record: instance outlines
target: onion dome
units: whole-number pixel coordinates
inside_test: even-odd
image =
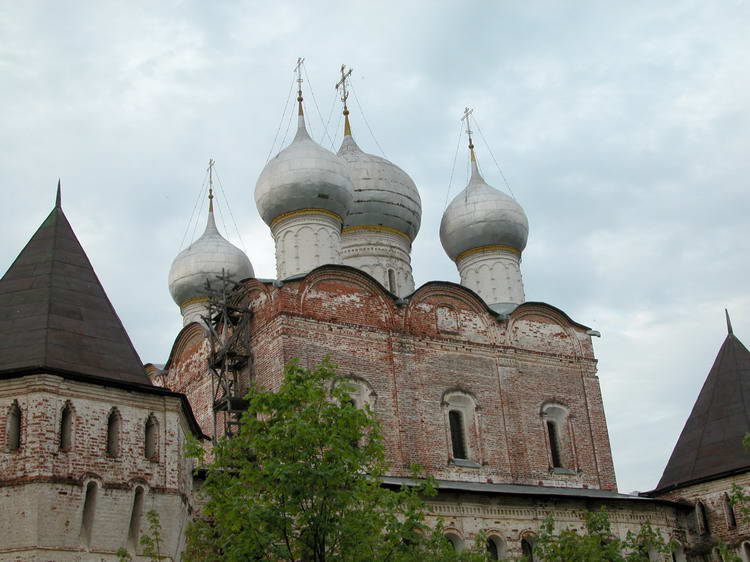
[[[291,144],[267,163],[256,183],[255,194],[256,205],[263,220],[270,226],[279,216],[297,211],[310,210],[320,210],[334,214],[343,221],[352,203],[352,185],[345,163],[340,157],[313,141],[306,130],[302,106],[302,95],[299,96],[298,130]]]
[[[352,137],[348,118],[348,110],[345,110],[345,136],[337,154],[346,161],[353,186],[354,198],[344,223],[344,227],[372,226],[395,230],[413,241],[419,231],[421,220],[421,199],[415,183],[401,168],[384,158],[363,152]]]
[[[254,276],[254,271],[250,261],[245,253],[221,236],[215,224],[212,199],[214,195],[209,195],[210,200],[207,226],[202,236],[178,254],[171,266],[168,279],[169,289],[173,299],[181,307],[193,300],[205,298],[205,285],[207,280],[214,281],[223,271],[237,281]]]
[[[511,197],[487,184],[479,172],[473,148],[470,144],[472,173],[467,187],[455,197],[443,214],[440,229],[440,238],[444,249],[451,259],[455,261],[466,251],[481,248],[509,249],[520,254],[526,246],[528,234],[528,220],[522,207]]]

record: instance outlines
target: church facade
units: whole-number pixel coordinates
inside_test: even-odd
[[[209,441],[224,434],[231,414],[217,407],[216,382],[210,366],[211,338],[205,323],[210,304],[203,286],[225,272],[240,281],[231,298],[250,317],[243,343],[248,360],[236,370],[236,393],[251,380],[272,389],[279,385],[285,364],[294,359],[311,366],[329,356],[353,388],[355,404],[372,408],[381,422],[391,468],[384,485],[405,484],[412,464],[422,465],[438,482],[439,494],[428,501],[428,520],[444,519],[448,537],[458,550],[470,545],[479,532],[487,534],[490,559],[516,559],[529,555],[540,524],[551,513],[560,526],[582,526],[584,512],[605,507],[621,536],[649,520],[663,536],[680,544],[671,561],[716,559],[715,544],[721,539],[750,562],[750,530],[726,501],[732,483],[750,486],[750,457],[738,443],[750,427],[750,353],[730,331],[656,491],[638,496],[618,493],[592,340],[597,333],[550,304],[525,301],[520,264],[530,225],[520,204],[484,181],[469,133],[470,182],[446,208],[439,232],[443,247],[459,269],[461,284],[433,281],[414,289],[410,247],[420,228],[421,202],[415,182],[393,162],[362,152],[352,134],[343,79],[345,138],[337,155],[314,142],[306,132],[301,85],[298,94],[298,131],[291,144],[268,162],[257,181],[255,197],[261,218],[268,224],[276,245],[277,279],[256,279],[250,260],[218,233],[210,204],[205,233],[174,259],[169,275],[169,289],[185,321],[165,365],[142,364],[64,214],[60,200],[0,282],[0,560],[116,560],[119,547],[139,557],[138,538],[147,530],[146,511],[155,510],[161,518],[167,554],[176,561],[184,545],[186,526],[199,508],[193,466],[181,451],[188,436]]]

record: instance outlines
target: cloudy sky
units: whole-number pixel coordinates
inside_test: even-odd
[[[164,362],[182,319],[167,290],[167,271],[183,240],[209,157],[213,157],[240,234],[226,210],[220,227],[239,246],[241,238],[259,277],[275,276],[272,241],[254,206],[253,189],[279,127],[297,56],[307,58],[309,122],[314,136],[330,147],[324,128],[332,107],[340,63],[354,67],[352,125],[361,147],[395,161],[414,178],[422,195],[424,220],[412,254],[417,285],[432,279],[458,280],[457,271],[440,246],[437,227],[445,204],[464,105],[473,106],[485,139],[476,142],[485,178],[499,188],[504,185],[491,150],[528,215],[531,231],[523,265],[527,299],[549,302],[603,333],[595,342],[620,490],[645,490],[654,487],[726,332],[722,309],[729,307],[737,335],[750,345],[750,229],[748,225],[750,161],[750,2],[743,0],[706,2],[462,2],[126,2],[0,2],[0,270],[4,271],[52,207],[57,177],[62,177],[64,208],[144,361]],[[455,194],[466,181],[466,157],[462,146],[450,191]],[[329,137],[337,133],[338,106],[329,123]]]

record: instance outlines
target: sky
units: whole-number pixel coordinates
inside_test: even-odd
[[[61,177],[66,213],[144,362],[164,363],[182,319],[166,288],[170,261],[196,232],[190,220],[203,185],[208,158],[215,158],[219,180],[219,229],[247,252],[259,277],[276,277],[272,240],[254,205],[254,184],[270,153],[278,151],[289,120],[282,119],[297,57],[305,57],[307,116],[314,139],[336,149],[341,137],[334,88],[342,62],[353,68],[352,128],[363,150],[384,155],[409,173],[420,189],[423,207],[422,226],[412,251],[416,285],[435,279],[458,281],[458,272],[441,248],[437,231],[446,200],[462,189],[467,179],[465,139],[459,136],[462,108],[472,106],[481,134],[474,139],[485,180],[506,190],[500,170],[529,217],[530,235],[522,266],[527,300],[548,302],[603,334],[594,342],[618,481],[621,492],[654,488],[726,333],[724,307],[730,310],[735,334],[750,345],[750,225],[750,71],[750,2],[744,0],[645,2],[446,1],[314,2],[9,2],[0,2],[0,272],[8,267],[53,206],[56,182]],[[205,202],[200,198],[198,231],[205,222]]]

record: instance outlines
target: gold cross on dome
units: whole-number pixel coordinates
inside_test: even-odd
[[[466,131],[471,145],[471,138],[472,132],[470,128],[470,116],[473,112],[473,109],[469,108],[470,107],[465,107],[461,120],[466,122]]]
[[[347,101],[349,94],[347,90],[347,81],[351,75],[353,69],[349,68],[347,72],[345,64],[342,64],[340,70],[341,74],[341,78],[339,82],[335,85],[336,90],[340,90],[338,89],[341,88],[341,101],[343,102],[345,111],[347,108]]]

